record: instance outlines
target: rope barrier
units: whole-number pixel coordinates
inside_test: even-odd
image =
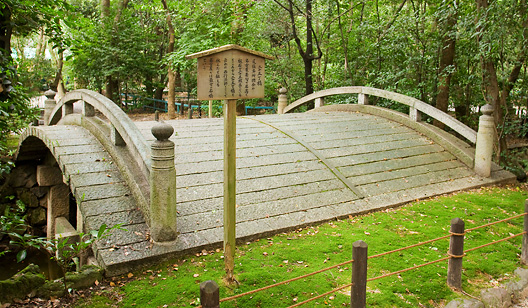
[[[483,225],[468,229],[465,230],[465,232],[468,232],[482,228],[504,222],[517,218],[527,215],[527,213],[523,213],[511,217],[494,222]]]
[[[450,259],[452,257],[445,257],[443,258],[425,263],[424,263],[420,265],[414,266],[413,267],[401,270],[375,277],[367,279],[367,282],[372,281],[383,278],[401,273],[412,270],[429,265],[437,263]]]
[[[353,286],[351,282],[350,284],[344,285],[333,290],[322,294],[309,299],[298,303],[288,307],[288,308],[292,308],[300,306],[304,304],[320,298],[336,292],[342,289]]]
[[[418,265],[408,268],[367,279],[368,282],[405,272],[423,267],[429,265],[437,263],[453,258],[462,258],[466,256],[466,253],[501,242],[526,234],[528,233],[526,231],[511,236],[469,249],[464,251],[463,255],[454,255],[447,251],[448,257],[443,258]],[[457,233],[449,231],[450,234],[437,238],[382,253],[374,255],[368,257],[368,259],[372,259],[423,245],[454,236],[463,236],[468,232],[500,223],[527,215],[527,213],[523,213],[505,219],[468,229],[466,229],[464,233]],[[349,260],[311,273],[310,273],[293,278],[277,283],[243,293],[221,299],[220,302],[230,301],[244,296],[252,294],[295,281],[312,276],[319,273],[352,263],[354,260]],[[292,308],[300,306],[304,304],[352,286],[352,283],[338,287],[332,290],[316,296],[288,307],[288,308]]]
[[[528,233],[525,231],[508,237],[498,240],[496,240],[492,242],[479,246],[469,249],[465,250],[464,253],[470,252],[481,248],[485,247],[501,242],[517,237]]]
[[[447,255],[451,258],[458,259],[458,258],[462,258],[466,256],[466,253],[464,253],[461,255],[453,255],[451,252],[447,251]]]
[[[445,239],[450,237],[452,235],[447,235],[441,237],[423,242],[400,248],[390,251],[374,255],[368,257],[368,259],[376,258],[396,252],[402,251],[408,249],[423,245],[427,244],[440,240]]]
[[[244,296],[258,292],[262,291],[278,286],[285,284],[311,276],[331,269],[348,264],[352,263],[353,261],[354,260],[349,260],[320,270],[307,274],[293,278],[277,283],[260,288],[254,290],[239,294],[229,297],[221,299],[220,298],[220,302],[228,301]]]

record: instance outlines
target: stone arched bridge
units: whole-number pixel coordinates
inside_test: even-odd
[[[364,87],[349,87],[322,91],[279,110],[288,111],[316,98],[318,108],[310,112],[301,113],[237,117],[237,238],[242,239],[261,236],[313,223],[398,205],[413,200],[473,187],[514,180],[514,175],[493,165],[490,177],[480,177],[473,170],[476,133],[454,119],[417,100],[395,93]],[[118,230],[110,237],[96,244],[94,252],[99,264],[106,268],[108,275],[116,275],[150,262],[154,262],[185,252],[221,245],[223,238],[223,119],[210,119],[166,121],[178,133],[170,138],[175,144],[177,211],[176,226],[178,235],[175,241],[159,243],[150,238],[151,213],[149,176],[152,172],[151,144],[156,140],[151,131],[157,121],[133,122],[113,103],[101,95],[85,89],[68,93],[58,104],[50,98],[46,101],[45,126],[31,126],[22,134],[17,162],[38,161],[37,176],[44,179],[52,174],[62,174],[62,183],[52,183],[56,193],[48,198],[48,235],[55,234],[54,223],[72,216],[62,204],[70,191],[75,197],[77,205],[77,231],[97,230],[101,224],[113,225],[121,222],[126,230]],[[366,104],[368,95],[384,97],[411,106],[411,116]],[[360,104],[323,106],[321,98],[331,94],[358,93]],[[462,140],[418,120],[421,112],[442,120],[466,139]],[[73,112],[73,103],[81,104],[82,113]]]

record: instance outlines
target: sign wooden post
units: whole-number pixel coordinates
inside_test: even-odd
[[[185,56],[188,59],[198,58],[198,71],[197,96],[198,100],[224,100],[223,110],[224,114],[224,236],[224,258],[226,274],[226,280],[230,283],[235,282],[234,273],[234,261],[236,238],[236,107],[237,99],[260,98],[264,97],[264,79],[265,59],[273,59],[269,56],[237,45],[228,45]]]

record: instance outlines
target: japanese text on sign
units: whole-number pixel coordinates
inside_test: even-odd
[[[202,100],[259,98],[264,97],[264,74],[265,68],[264,59],[256,56],[235,50],[212,55],[200,58],[198,62],[198,99]]]

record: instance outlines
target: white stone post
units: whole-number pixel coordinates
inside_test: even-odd
[[[314,108],[319,108],[323,106],[324,106],[324,97],[320,97],[315,99],[315,103]]]
[[[47,98],[45,101],[45,106],[43,119],[44,123],[44,125],[49,125],[49,118],[53,109],[55,108],[56,104],[56,102],[54,98],[56,94],[57,93],[52,90],[47,90],[44,94]]]
[[[285,87],[281,87],[283,88],[279,89],[278,102],[278,106],[277,113],[280,114],[284,114],[284,110],[287,106],[288,105],[288,101],[286,93],[287,93],[287,89]]]
[[[174,131],[172,126],[162,122],[154,126],[151,131],[157,140],[152,143],[151,147],[152,169],[150,173],[150,227],[152,239],[157,242],[163,242],[175,240],[177,236],[176,220],[177,216],[176,201],[176,173],[174,161],[174,143],[168,140]]]
[[[417,109],[413,107],[410,107],[409,112],[409,116],[412,121],[416,122],[420,122],[421,120],[421,112]]]
[[[481,108],[482,114],[479,119],[479,127],[477,135],[474,165],[474,170],[479,176],[486,177],[490,177],[491,173],[491,166],[493,150],[494,129],[495,125],[493,115],[492,117],[493,109],[491,105],[487,104]]]
[[[369,105],[368,97],[367,95],[363,93],[359,93],[358,96],[358,104],[361,105]]]

